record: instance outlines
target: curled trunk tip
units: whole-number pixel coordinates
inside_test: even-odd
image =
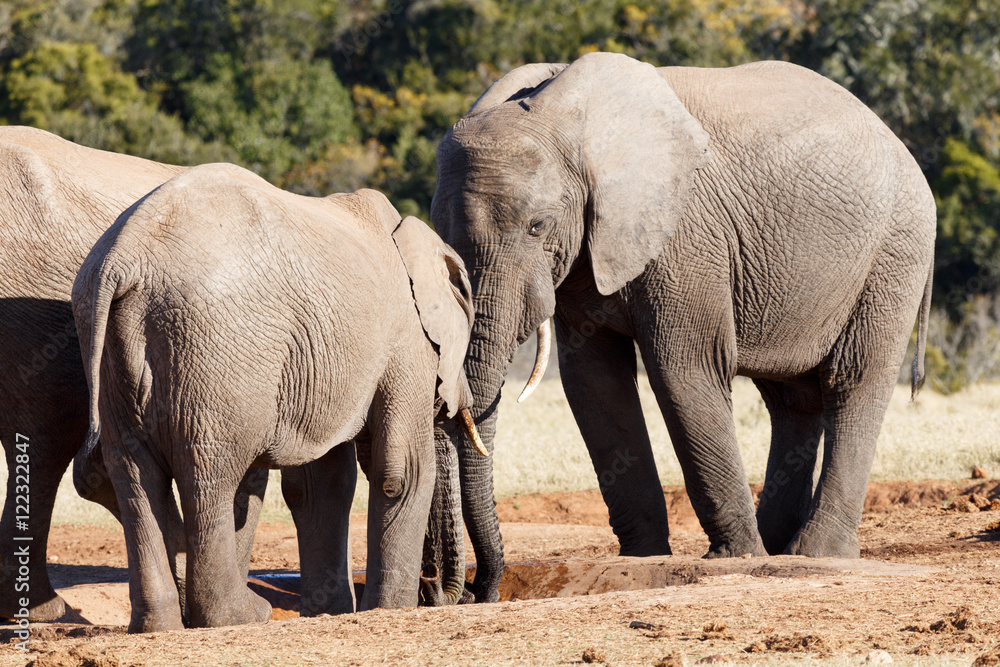
[[[489,452],[486,448],[479,434],[470,411],[468,408],[462,408],[459,413],[463,428],[466,434],[479,454],[485,457],[489,457]]]
[[[530,377],[517,400],[518,403],[522,403],[531,394],[541,381],[546,369],[548,363],[551,346],[551,333],[550,322],[546,318],[538,328],[537,333],[537,342],[536,357],[534,367]]]

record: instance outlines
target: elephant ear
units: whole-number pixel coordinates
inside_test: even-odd
[[[438,346],[438,376],[440,380],[438,393],[447,406],[447,417],[453,417],[460,409],[472,406],[472,397],[463,368],[474,315],[471,288],[464,264],[456,252],[446,244],[424,222],[410,215],[401,221],[392,235],[411,281],[413,295],[421,324],[429,339]]]
[[[524,102],[531,112],[536,109],[574,119],[578,122],[581,170],[589,188],[587,243],[597,289],[604,295],[611,294],[639,275],[651,261],[660,255],[683,215],[693,187],[694,173],[706,160],[709,137],[698,121],[689,113],[665,79],[652,66],[620,54],[594,53],[582,56]]]
[[[477,100],[470,109],[467,115],[471,115],[485,110],[515,98],[523,96],[535,91],[541,84],[555,76],[568,66],[564,64],[556,64],[539,63],[529,64],[513,69],[489,87]]]

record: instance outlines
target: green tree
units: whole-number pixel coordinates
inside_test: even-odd
[[[138,155],[161,161],[186,164],[230,158],[233,154],[220,145],[205,145],[186,134],[178,118],[159,112],[154,96],[140,89],[134,77],[118,70],[110,59],[99,52],[93,43],[43,43],[23,56],[12,60],[0,86],[0,115],[6,122],[29,125],[50,131],[70,140],[89,146]]]
[[[188,128],[207,141],[219,141],[235,149],[241,162],[275,183],[294,165],[319,156],[329,143],[340,143],[355,135],[350,97],[326,61],[295,60],[284,56],[245,65],[224,54],[215,56],[203,75],[182,85],[184,114],[188,119]]]
[[[936,253],[936,281],[943,289],[943,303],[953,315],[960,315],[960,309],[968,298],[980,293],[997,291],[1000,286],[1000,171],[986,159],[955,138],[946,141],[937,195],[939,223]]]

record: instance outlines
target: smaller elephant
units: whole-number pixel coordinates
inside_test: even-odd
[[[182,628],[176,589],[172,586],[162,532],[173,479],[178,485],[187,541],[186,600],[192,626],[223,626],[268,619],[270,606],[249,590],[235,559],[233,500],[238,484],[250,468],[283,468],[312,463],[310,489],[324,493],[328,537],[312,536],[325,552],[333,578],[324,589],[344,612],[354,608],[347,523],[355,485],[355,439],[370,458],[367,582],[359,609],[417,605],[423,539],[435,484],[434,417],[453,417],[472,403],[463,365],[472,323],[471,291],[461,259],[420,220],[401,217],[384,196],[371,190],[312,199],[281,191],[246,170],[230,165],[206,165],[188,170],[138,201],[101,237],[82,266],[73,288],[73,305],[90,394],[90,445],[98,435],[122,512],[128,553],[132,633]]]

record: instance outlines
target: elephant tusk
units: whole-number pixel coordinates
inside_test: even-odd
[[[522,403],[531,394],[541,381],[546,369],[548,363],[551,345],[551,332],[550,323],[547,318],[539,327],[537,331],[537,347],[534,368],[528,381],[517,400],[518,403]]]
[[[478,453],[485,457],[489,457],[489,452],[484,445],[476,428],[471,412],[468,408],[462,408],[459,413],[464,431],[476,449]]]

